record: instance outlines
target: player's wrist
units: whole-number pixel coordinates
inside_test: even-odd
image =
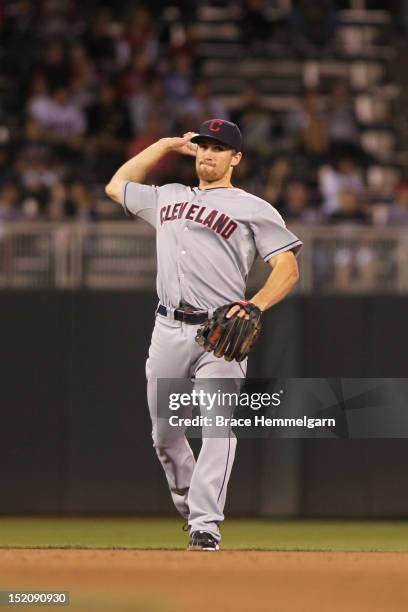
[[[251,303],[258,307],[262,312],[267,309],[268,303],[264,300],[258,297],[254,297],[253,299],[247,300]]]
[[[165,137],[160,139],[157,143],[163,151],[164,152],[170,152],[174,147],[173,141],[174,139],[170,137]]]

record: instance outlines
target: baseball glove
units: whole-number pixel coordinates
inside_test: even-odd
[[[220,307],[215,310],[212,318],[207,320],[202,328],[198,329],[195,339],[198,344],[203,347],[205,351],[209,352],[213,351],[215,356],[219,358],[223,357],[228,361],[236,360],[238,362],[244,360],[248,355],[259,335],[261,330],[261,318],[262,312],[255,304],[245,301],[238,301]],[[242,318],[235,315],[227,319],[226,315],[233,306],[239,306],[249,315],[249,319]]]

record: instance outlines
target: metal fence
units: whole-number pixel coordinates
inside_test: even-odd
[[[155,240],[155,231],[144,222],[103,222],[96,224],[65,223],[61,224],[5,224],[0,227],[0,288],[92,288],[137,289],[154,288],[156,267]],[[354,226],[330,227],[291,226],[292,230],[303,240],[304,245],[299,260],[301,278],[296,291],[306,293],[362,293],[369,292],[408,293],[408,232],[403,228],[363,228]],[[259,259],[255,263],[248,281],[250,290],[259,287],[270,272],[269,266]]]

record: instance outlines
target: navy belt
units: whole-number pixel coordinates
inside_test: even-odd
[[[174,309],[174,320],[180,321],[189,324],[195,325],[204,323],[208,318],[208,312],[187,312],[181,309]],[[169,313],[167,307],[161,304],[159,304],[157,311],[158,314],[168,317]]]

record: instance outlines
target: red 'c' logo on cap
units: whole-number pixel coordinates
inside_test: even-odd
[[[219,132],[223,123],[223,121],[218,119],[215,119],[211,121],[209,125],[209,130],[215,132]]]

